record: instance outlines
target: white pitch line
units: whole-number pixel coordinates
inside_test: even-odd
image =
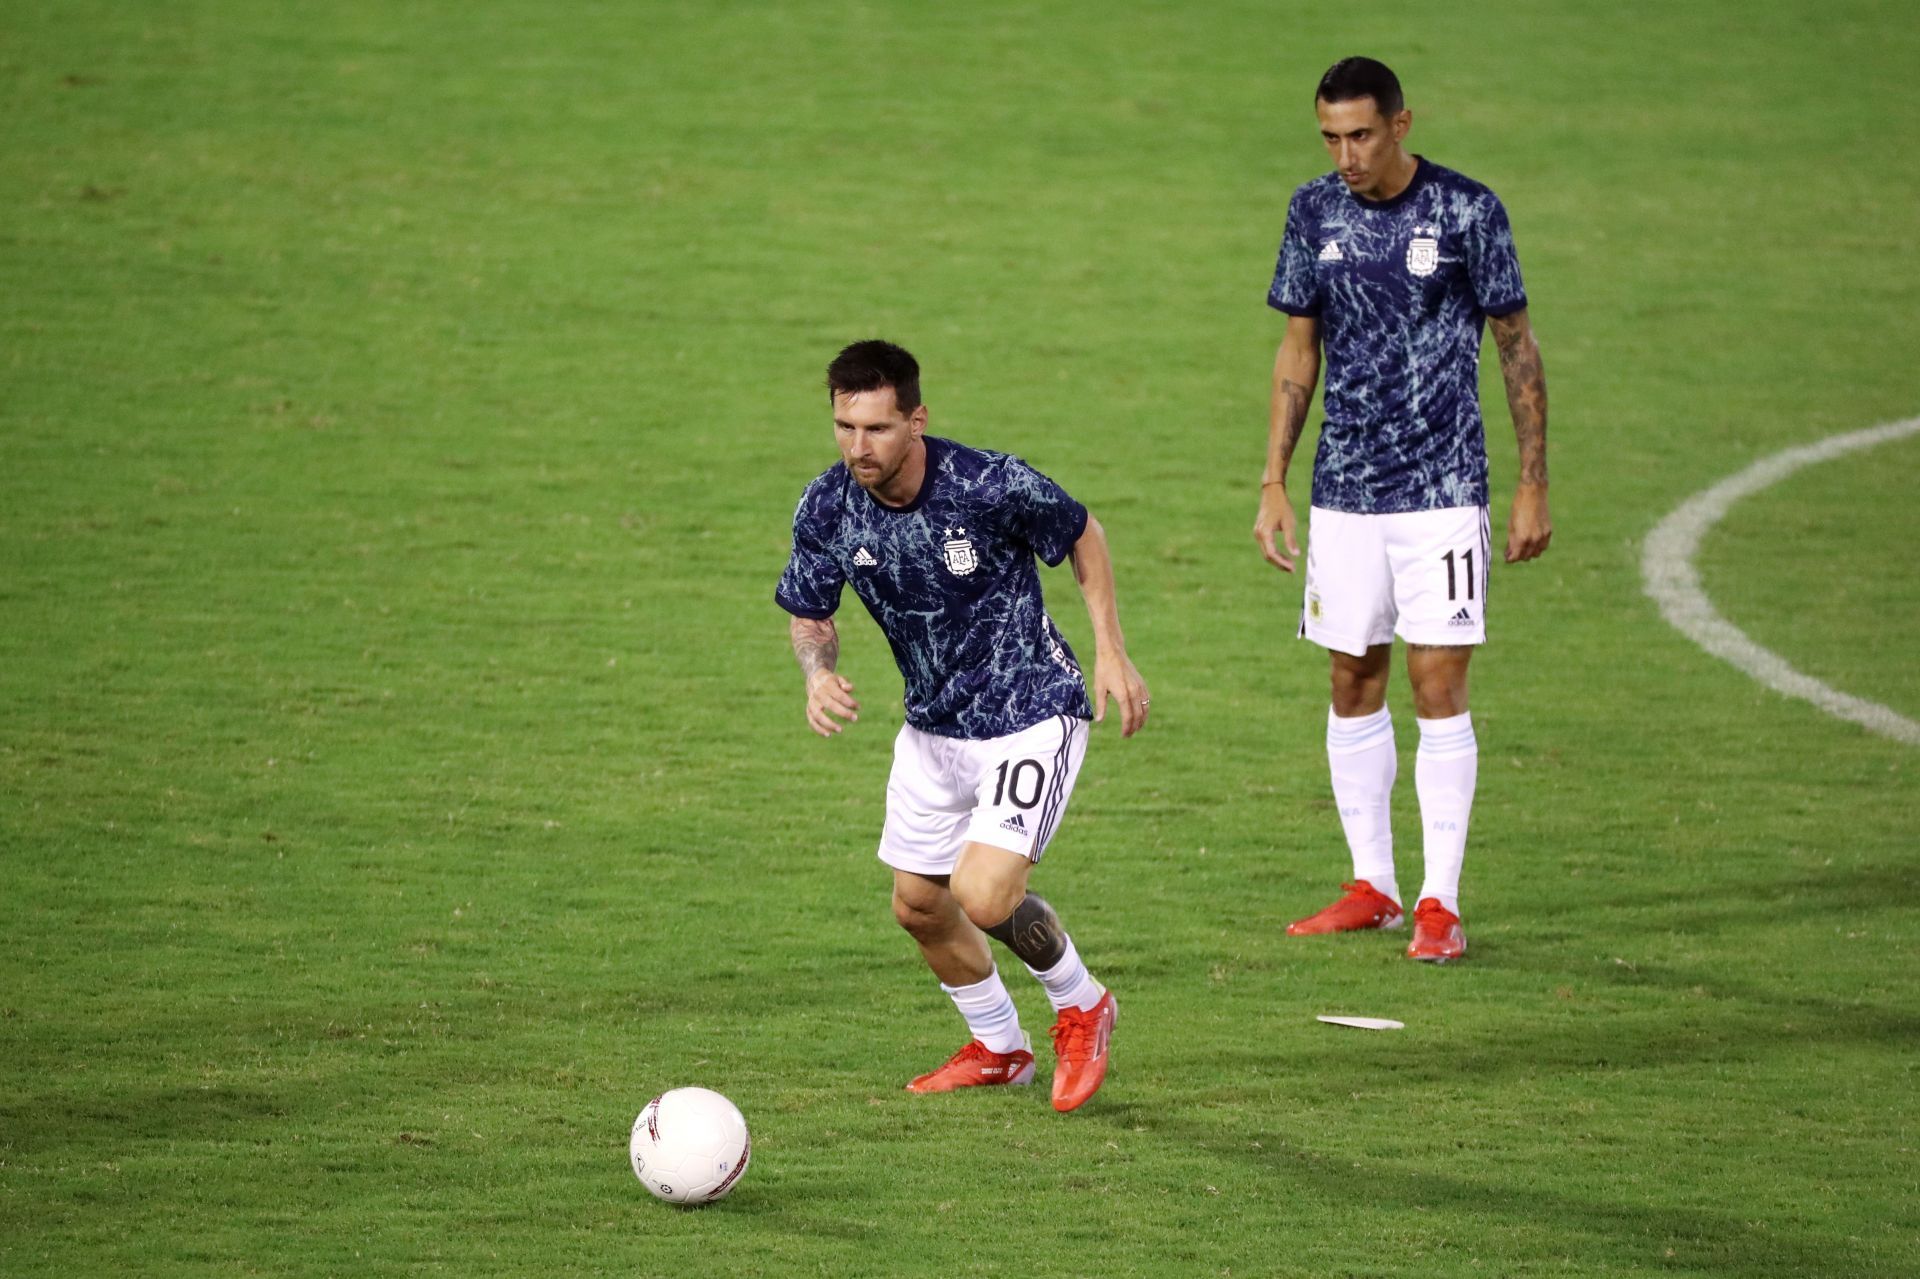
[[[1771,455],[1688,499],[1657,525],[1646,539],[1642,564],[1644,586],[1670,624],[1712,654],[1723,659],[1775,691],[1807,701],[1833,715],[1908,744],[1920,745],[1920,724],[1886,706],[1847,694],[1792,668],[1784,659],[1762,647],[1719,614],[1704,592],[1692,561],[1705,534],[1737,501],[1764,490],[1804,467],[1920,433],[1920,417],[1843,434]]]

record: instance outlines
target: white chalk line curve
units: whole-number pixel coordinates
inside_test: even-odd
[[[1704,536],[1737,501],[1766,489],[1803,468],[1920,433],[1919,417],[1842,434],[1772,455],[1690,497],[1653,528],[1645,543],[1642,562],[1644,590],[1655,600],[1667,622],[1712,655],[1721,658],[1773,690],[1809,702],[1828,713],[1909,745],[1920,745],[1920,724],[1884,705],[1847,694],[1797,670],[1779,656],[1761,646],[1719,614],[1703,590],[1693,561]]]

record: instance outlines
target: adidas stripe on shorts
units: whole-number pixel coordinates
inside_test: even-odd
[[[1087,747],[1087,720],[1057,715],[1006,737],[978,740],[941,737],[904,724],[897,737],[887,791],[887,813],[877,856],[891,867],[930,876],[951,874],[963,846],[970,841],[1007,849],[1038,863],[1064,812]]]
[[[1359,514],[1311,508],[1300,636],[1327,648],[1361,657],[1372,646],[1391,643],[1395,635],[1410,643],[1430,645],[1478,645],[1485,642],[1486,592],[1490,550],[1489,511],[1483,506],[1384,514]]]

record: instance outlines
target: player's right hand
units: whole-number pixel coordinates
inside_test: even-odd
[[[833,671],[819,670],[808,681],[806,712],[809,727],[824,738],[843,732],[844,726],[833,717],[850,722],[858,722],[858,704],[852,695],[853,684]]]
[[[1265,559],[1279,569],[1291,573],[1300,550],[1297,544],[1294,512],[1283,484],[1276,482],[1262,486],[1260,503],[1253,530],[1253,536]],[[1283,555],[1276,544],[1276,531],[1286,550]]]

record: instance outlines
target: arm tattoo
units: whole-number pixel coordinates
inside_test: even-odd
[[[1281,430],[1279,461],[1280,475],[1268,476],[1269,480],[1283,479],[1306,423],[1312,392],[1311,386],[1305,386],[1289,378],[1282,377],[1277,393]]]
[[[1547,414],[1547,396],[1539,347],[1525,323],[1505,323],[1498,319],[1492,321],[1519,451],[1521,484],[1547,484],[1546,434]]]
[[[831,619],[810,619],[795,616],[791,619],[790,632],[793,649],[806,681],[810,685],[813,675],[820,670],[832,671],[836,669],[839,646],[836,627]]]

